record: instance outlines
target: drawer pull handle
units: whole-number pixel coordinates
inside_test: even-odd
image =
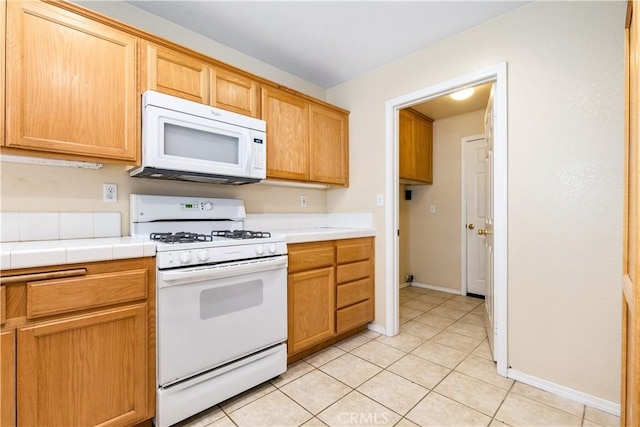
[[[76,269],[60,271],[38,273],[1,277],[0,282],[2,285],[14,283],[27,281],[27,282],[47,280],[79,276],[82,276],[87,274],[86,268]]]

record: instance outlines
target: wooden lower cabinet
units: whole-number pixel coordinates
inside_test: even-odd
[[[147,326],[147,308],[145,303],[19,329],[17,334],[18,417],[21,425],[69,426],[74,425],[90,426],[95,425],[109,426],[126,425],[143,419],[147,412]]]
[[[151,419],[155,411],[155,266],[153,258],[134,259],[18,270],[3,271],[1,279],[7,295],[6,321],[2,326],[2,425],[35,426],[132,426]]]
[[[291,274],[288,281],[289,329],[288,333],[289,337],[288,344],[290,353],[295,353],[313,346],[333,336],[335,331],[334,320],[334,299],[335,279],[333,266],[320,269]]]
[[[291,362],[329,345],[363,328],[374,319],[374,270],[373,247],[374,237],[289,245],[288,314],[288,360]]]
[[[15,330],[10,330],[0,333],[0,424],[2,427],[16,426],[15,396],[16,383],[15,380],[15,371],[16,367],[15,358]]]

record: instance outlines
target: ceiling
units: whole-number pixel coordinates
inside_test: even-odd
[[[435,120],[475,111],[486,108],[491,90],[492,83],[486,83],[482,85],[476,86],[473,95],[468,99],[460,101],[453,100],[449,95],[442,96],[435,99],[410,107]]]
[[[527,4],[531,1],[245,1],[135,0],[128,3],[180,25],[216,41],[324,88],[330,88],[404,56]]]

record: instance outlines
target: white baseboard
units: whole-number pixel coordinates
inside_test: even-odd
[[[385,335],[386,335],[386,329],[380,326],[373,323],[369,323],[366,328],[372,331],[375,332]]]
[[[401,283],[399,286],[399,290],[400,289],[410,286],[411,285],[407,282],[403,282],[405,283]]]
[[[455,289],[444,287],[416,282],[412,282],[411,285],[412,286],[429,289],[439,291],[455,294],[457,295],[461,295],[461,291],[459,289]]]
[[[621,406],[619,404],[596,397],[546,380],[523,373],[513,369],[508,369],[507,376],[510,378],[518,381],[549,392],[575,401],[620,417]]]

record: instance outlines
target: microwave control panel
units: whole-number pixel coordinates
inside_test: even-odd
[[[266,165],[266,151],[264,142],[264,138],[255,138],[254,136],[252,145],[253,149],[252,162],[252,167],[255,169],[265,169]]]

